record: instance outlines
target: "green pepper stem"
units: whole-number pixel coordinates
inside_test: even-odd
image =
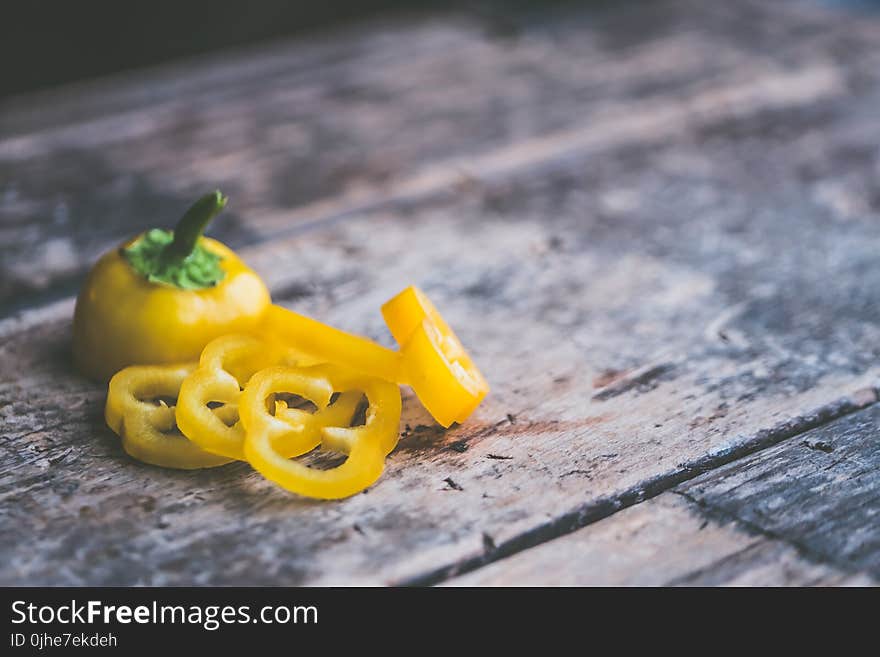
[[[198,199],[187,211],[179,221],[173,232],[173,241],[163,250],[162,259],[167,263],[179,263],[186,259],[193,251],[199,239],[210,222],[226,205],[229,197],[225,197],[217,190]]]

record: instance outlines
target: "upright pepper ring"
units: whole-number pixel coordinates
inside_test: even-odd
[[[447,427],[454,422],[464,422],[477,407],[489,392],[489,386],[456,335],[424,292],[411,285],[382,306],[382,313],[388,327],[399,346],[405,377],[429,412],[442,426]]]

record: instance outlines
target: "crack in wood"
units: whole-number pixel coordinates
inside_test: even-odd
[[[450,477],[446,477],[443,482],[447,484],[447,488],[442,490],[449,490],[462,491],[465,489]]]
[[[648,390],[654,387],[664,380],[671,378],[676,368],[675,363],[667,362],[640,369],[633,373],[609,385],[593,395],[593,399],[599,401],[605,401],[637,389],[642,390]]]
[[[817,441],[811,442],[807,440],[802,441],[802,445],[808,448],[815,451],[820,451],[826,453],[831,453],[834,451],[834,447],[827,441]]]
[[[720,523],[733,522],[737,527],[751,535],[782,543],[796,550],[799,556],[812,563],[819,565],[832,565],[847,573],[860,573],[859,569],[854,569],[848,561],[830,558],[828,554],[824,554],[812,549],[809,544],[795,539],[781,532],[777,532],[757,524],[729,511],[719,508],[684,491],[672,490],[673,494],[680,496],[697,509],[699,513],[710,519]],[[710,572],[724,561],[737,556],[735,554],[696,570],[680,580],[673,580],[664,584],[668,586],[686,585],[689,580],[696,579],[701,575]],[[755,546],[749,546],[748,550]]]

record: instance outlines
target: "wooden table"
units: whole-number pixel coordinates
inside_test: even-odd
[[[807,2],[665,0],[590,11],[573,8],[494,19],[458,13],[400,17],[7,100],[0,109],[0,584],[873,584],[880,578],[880,365],[880,16],[829,10]],[[219,186],[232,200],[214,231],[265,277],[277,302],[391,345],[378,306],[408,283],[420,284],[435,300],[493,384],[493,393],[469,421],[444,432],[406,391],[401,440],[378,484],[349,500],[327,503],[289,496],[240,463],[197,473],[146,467],[128,458],[101,419],[105,388],[79,378],[68,362],[73,294],[96,255],[146,226],[171,224],[196,195]]]

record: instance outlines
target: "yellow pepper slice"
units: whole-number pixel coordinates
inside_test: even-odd
[[[287,347],[292,347],[320,362],[336,363],[364,374],[391,382],[401,383],[402,372],[399,354],[366,338],[346,332],[277,305],[270,305],[264,313],[260,332],[266,339]]]
[[[383,314],[401,348],[396,352],[365,338],[342,331],[276,305],[269,306],[263,317],[261,334],[281,344],[293,346],[319,360],[340,364],[369,376],[396,383],[410,385],[432,416],[446,428],[456,421],[462,422],[472,413],[489,391],[489,386],[463,348],[458,339],[425,295],[414,287],[409,287],[383,306]]]
[[[262,340],[248,335],[228,335],[217,339],[208,344],[202,353],[198,368],[183,381],[178,398],[177,423],[184,435],[207,451],[234,459],[245,460],[243,449],[245,434],[238,416],[238,402],[242,389],[254,373],[271,365],[282,363],[314,362],[292,350],[276,348]],[[287,455],[294,456],[314,448],[320,441],[318,430],[322,426],[348,422],[353,415],[360,398],[354,394],[342,396],[335,404],[308,418],[309,430],[305,432],[306,440]],[[280,422],[287,416],[303,424],[303,419],[282,400],[275,403],[275,413]],[[223,404],[215,409],[211,406],[215,404]]]
[[[167,405],[163,399],[177,397],[182,381],[194,369],[194,365],[166,365],[162,366],[133,366],[123,369],[113,376],[110,382],[105,411],[105,419],[110,428],[121,437],[124,450],[133,457],[143,462],[164,467],[182,469],[193,469],[214,467],[228,463],[230,459],[204,451],[184,436],[175,426],[175,407]]]
[[[239,410],[246,433],[244,452],[251,465],[263,475],[287,490],[304,496],[322,499],[337,499],[350,496],[367,488],[380,477],[384,468],[384,458],[397,445],[401,408],[400,392],[396,385],[334,365],[326,364],[307,368],[273,367],[258,372],[250,379],[240,399]],[[308,431],[307,413],[299,411],[300,423],[280,420],[269,413],[266,400],[276,393],[295,393],[313,402],[320,413],[327,409],[333,391],[364,393],[367,400],[365,423],[361,426],[325,426],[320,429],[322,447],[348,455],[345,463],[328,470],[315,469],[286,457],[291,445],[303,445],[303,434]]]
[[[489,392],[489,385],[469,356],[458,338],[442,317],[428,297],[417,287],[411,285],[382,306],[382,312],[389,329],[399,345],[407,379],[431,415],[446,428],[454,422],[464,422]]]
[[[198,368],[182,382],[178,399],[177,422],[184,435],[207,451],[234,459],[243,460],[244,431],[240,424],[236,413],[229,424],[216,414],[210,404],[222,404],[221,408],[236,409],[241,390],[252,374],[263,367],[276,362],[277,354],[268,352],[263,341],[245,335],[230,335],[215,339],[206,346],[201,355]]]

